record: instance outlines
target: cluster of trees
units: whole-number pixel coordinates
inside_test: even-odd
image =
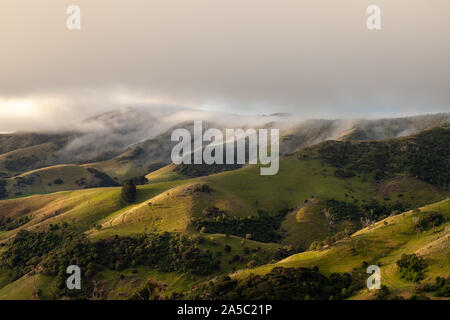
[[[6,231],[13,230],[19,227],[24,225],[31,220],[31,216],[24,216],[14,219],[10,218],[0,217],[0,231]]]
[[[29,175],[24,177],[19,176],[14,178],[14,182],[16,187],[23,187],[30,186],[34,184],[36,180],[36,177],[33,175]]]
[[[401,202],[389,203],[381,203],[375,199],[372,199],[370,202],[361,204],[361,207],[364,213],[365,217],[373,221],[377,221],[385,218],[392,214],[398,214],[402,212],[406,211],[410,209],[410,204]]]
[[[15,172],[24,172],[31,169],[35,168],[40,161],[41,159],[34,154],[33,154],[25,156],[15,157],[11,155],[6,156],[6,158],[4,162],[4,166],[7,170]]]
[[[9,270],[10,281],[14,281],[29,272],[36,270],[39,264],[39,271],[47,275],[56,277],[57,289],[60,295],[72,295],[66,289],[65,281],[67,277],[66,270],[67,266],[75,264],[81,268],[84,279],[91,279],[98,272],[104,269],[120,270],[135,267],[139,265],[150,266],[162,272],[183,272],[201,275],[209,274],[220,267],[221,261],[220,257],[209,251],[200,250],[199,246],[200,238],[166,234],[143,235],[138,237],[115,237],[94,242],[88,241],[85,236],[74,231],[67,225],[61,226],[57,225],[48,230],[40,232],[20,231],[10,244],[0,255],[0,267]],[[90,294],[91,286],[86,286],[86,295]]]
[[[235,170],[240,168],[243,166],[239,164],[210,164],[212,165],[204,164],[180,164],[175,167],[174,171],[184,176],[189,177],[196,177],[205,176],[225,171]]]
[[[424,279],[424,272],[427,266],[423,258],[418,256],[415,254],[403,254],[401,258],[397,262],[397,266],[399,267],[400,277],[406,280],[414,282],[418,282]]]
[[[227,276],[221,276],[215,281],[207,284],[202,295],[202,299],[249,300],[337,300],[346,298],[359,289],[360,285],[347,273],[342,274],[334,273],[327,277],[320,273],[318,268],[291,268],[275,267],[268,273],[262,276],[253,274],[241,279],[232,279]]]
[[[193,223],[194,228],[199,231],[209,233],[221,233],[234,235],[245,238],[250,238],[257,241],[266,242],[277,242],[281,237],[279,230],[282,220],[289,210],[287,209],[274,214],[269,214],[260,210],[257,216],[250,216],[245,218],[234,216],[229,216],[224,213],[217,216],[211,215],[205,215],[194,220]]]
[[[0,258],[0,267],[8,270],[11,281],[13,281],[21,277],[25,274],[33,270],[39,263],[42,257],[59,246],[70,242],[73,236],[76,236],[67,230],[65,233],[48,231],[49,232],[32,232],[24,230],[20,230],[5,251],[2,252]]]
[[[317,147],[319,157],[331,165],[339,169],[334,173],[339,176],[346,176],[352,172],[367,173],[373,173],[374,179],[378,181],[398,173],[406,172],[421,179],[422,180],[446,189],[449,185],[450,181],[450,130],[442,128],[438,128],[429,131],[425,131],[413,137],[402,140],[398,139],[383,141],[341,142],[337,141],[327,142],[322,144]]]
[[[123,200],[127,203],[133,203],[136,199],[136,195],[137,191],[136,186],[139,185],[143,185],[147,183],[148,183],[148,179],[144,176],[138,176],[127,180],[122,183],[121,196]]]
[[[351,170],[337,169],[334,173],[335,176],[341,178],[350,178],[356,176],[356,174],[352,171]]]
[[[135,292],[130,298],[130,300],[156,300],[165,299],[161,296],[161,292],[162,292],[166,289],[167,285],[166,283],[162,283],[151,279],[148,279],[144,286],[140,289]]]
[[[92,178],[90,183],[88,184],[86,179],[87,178],[83,177],[79,179],[74,182],[80,187],[84,187],[85,189],[89,188],[104,187],[111,187],[118,186],[120,185],[105,173],[97,170],[93,168],[87,168],[87,171],[94,175],[94,177],[98,179],[96,182],[92,182]]]
[[[366,218],[372,221],[377,221],[385,218],[393,213],[400,213],[405,211],[410,208],[408,204],[398,202],[391,204],[381,203],[375,199],[363,204],[359,205],[349,202],[331,199],[326,201],[325,205],[327,210],[336,221],[360,221],[361,218]]]
[[[435,292],[435,295],[439,297],[450,297],[450,277],[444,278],[437,276],[435,279],[435,284],[433,285],[425,285],[422,289],[423,291],[428,292]]]
[[[8,197],[8,193],[6,189],[7,183],[7,181],[5,180],[0,180],[0,199]]]
[[[121,198],[127,203],[133,203],[135,200],[137,191],[135,183],[131,180],[127,180],[129,181],[125,181],[122,185],[121,194]]]
[[[87,171],[94,175],[94,177],[98,179],[99,181],[98,183],[91,185],[86,186],[86,188],[105,187],[112,187],[119,186],[119,184],[115,181],[110,176],[105,173],[100,171],[93,168],[87,168]]]
[[[418,219],[416,223],[416,228],[420,231],[428,230],[428,229],[436,227],[440,225],[445,222],[445,218],[441,213],[437,212],[426,212],[422,214],[421,214]]]
[[[210,193],[214,191],[213,190],[209,185],[205,184],[199,184],[201,185],[196,185],[194,189],[194,192],[206,193]]]
[[[76,264],[85,269],[85,274],[88,278],[103,268],[120,270],[141,265],[154,267],[163,272],[169,272],[176,271],[202,275],[209,274],[220,266],[220,260],[210,251],[200,251],[198,238],[188,237],[163,233],[165,234],[144,235],[137,237],[115,237],[94,242],[90,242],[83,238],[64,247],[53,251],[43,260],[43,265],[47,274],[56,276],[63,269],[71,264]]]
[[[144,185],[148,183],[148,179],[144,176],[138,176],[134,177],[130,179],[128,180],[130,180],[136,185]]]
[[[274,252],[273,257],[274,260],[281,260],[299,251],[297,250],[298,251],[293,250],[291,246],[289,245],[285,245],[285,246],[277,248],[278,249]]]
[[[58,184],[62,184],[65,182],[60,178],[58,178],[54,180],[53,183],[53,184],[60,185]]]
[[[356,204],[344,201],[339,201],[334,199],[330,199],[325,202],[326,207],[327,211],[331,214],[335,221],[358,221],[363,214],[361,208]]]
[[[346,228],[345,230],[338,232],[326,237],[324,240],[316,240],[311,243],[308,249],[309,250],[320,250],[325,246],[329,246],[335,243],[340,240],[344,239],[348,237],[359,229],[357,226],[353,226],[350,228]]]
[[[450,277],[444,278],[437,276],[434,284],[428,283],[421,286],[416,286],[416,293],[406,299],[402,296],[395,296],[390,299],[395,300],[431,300],[425,293],[434,293],[435,296],[440,297],[446,297],[446,298],[450,297]],[[381,285],[381,290],[378,291],[376,297],[377,299],[384,300],[388,299],[391,293],[388,287]]]

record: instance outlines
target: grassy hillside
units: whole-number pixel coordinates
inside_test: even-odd
[[[168,182],[147,185],[141,188],[154,190],[160,186],[166,186],[170,185],[174,187],[149,198],[142,202],[136,205],[130,206],[109,216],[107,220],[101,222],[102,228],[88,233],[93,238],[103,238],[117,234],[122,235],[133,235],[145,232],[186,232],[194,231],[189,228],[193,218],[200,216],[205,208],[216,207],[227,212],[241,214],[239,215],[246,216],[256,213],[249,208],[239,199],[218,189],[211,189],[206,192],[201,190],[202,183],[195,179],[184,181],[179,180]]]
[[[89,166],[93,167],[105,172],[112,177],[116,177],[121,181],[137,176],[143,176],[160,168],[170,163],[171,163],[170,156],[172,148],[176,143],[175,142],[171,142],[170,137],[172,130],[168,130],[168,131],[154,138],[143,141],[130,146],[127,150],[111,159],[103,161],[90,163]]]
[[[22,132],[18,132],[16,133],[0,134],[0,154],[7,153],[19,149],[27,148],[33,146],[40,145],[51,142],[58,144],[64,144],[70,136],[69,134],[34,133]]]
[[[272,259],[273,254],[280,245],[260,243],[255,241],[242,239],[237,237],[215,234],[204,237],[200,245],[201,250],[209,250],[215,254],[220,253],[222,263],[219,269],[208,275],[199,275],[176,272],[161,272],[149,267],[140,266],[118,270],[105,269],[98,273],[95,279],[98,288],[103,290],[101,297],[109,299],[129,299],[138,291],[145,287],[148,278],[165,285],[161,295],[168,298],[174,293],[187,291],[221,274],[226,274],[245,267],[249,263],[262,264]],[[46,299],[54,297],[56,286],[55,278],[38,273],[34,274],[30,273],[10,283],[0,281],[0,299],[31,299],[37,296],[41,299]],[[239,260],[231,259],[236,256],[240,256]],[[225,246],[229,246],[229,251],[225,250]],[[4,270],[0,275],[5,275]]]
[[[102,230],[92,230],[92,237],[106,237],[117,233],[123,235],[134,234],[147,231],[196,231],[189,228],[189,222],[202,216],[202,212],[207,208],[214,207],[228,216],[244,217],[257,215],[258,210],[273,214],[289,208],[290,211],[283,220],[279,231],[283,236],[282,243],[305,249],[315,240],[324,240],[333,236],[341,231],[351,231],[355,229],[355,223],[339,222],[330,231],[323,213],[322,202],[328,199],[335,199],[352,203],[357,202],[361,204],[368,203],[375,198],[382,204],[388,207],[400,202],[410,207],[414,207],[439,201],[447,196],[446,192],[417,179],[402,175],[377,183],[373,179],[368,173],[346,179],[335,176],[334,168],[317,160],[298,160],[292,157],[281,160],[280,170],[277,175],[269,177],[260,175],[258,166],[249,166],[238,170],[187,180],[183,180],[173,172],[173,165],[162,168],[147,176],[150,182],[163,181],[172,181],[179,186],[133,207],[111,215],[109,221],[102,221]],[[206,184],[215,191],[210,193],[193,192],[194,184]],[[310,202],[304,205],[305,199]],[[311,205],[316,201],[318,205]]]
[[[286,208],[294,208],[312,196],[320,198],[330,198],[353,201],[354,199],[365,200],[376,197],[381,201],[394,201],[401,193],[405,192],[400,198],[404,196],[410,202],[421,202],[424,194],[428,203],[434,202],[444,198],[447,193],[416,179],[404,178],[401,175],[376,184],[369,173],[362,173],[350,178],[340,178],[335,175],[335,168],[318,160],[298,160],[294,158],[281,159],[279,174],[272,176],[260,176],[258,166],[250,166],[239,170],[227,172],[204,178],[207,182],[221,187],[241,198],[251,207],[267,211],[276,211]],[[386,193],[386,189],[390,185],[396,185],[396,190],[391,195],[391,200],[384,200]]]
[[[29,171],[5,180],[7,183],[5,187],[9,197],[15,197],[36,194],[42,194],[60,191],[81,189],[97,187],[118,186],[118,183],[113,180],[108,176],[96,170],[77,165],[57,165]]]
[[[99,224],[107,217],[120,214],[122,210],[129,210],[150,198],[173,187],[177,183],[162,183],[138,187],[136,203],[131,205],[124,203],[120,196],[120,187],[104,188],[97,188],[74,191],[67,191],[54,193],[46,195],[35,195],[22,198],[0,201],[0,219],[9,219],[13,221],[29,216],[29,221],[12,230],[6,230],[0,231],[0,239],[5,239],[14,235],[19,231],[26,228],[33,230],[46,227],[50,224],[54,224],[66,222],[74,226],[79,230],[83,232],[94,227],[94,225]]]
[[[407,174],[446,190],[450,182],[450,128],[439,128],[422,132],[416,135],[402,138],[379,141],[344,142],[328,141],[307,149],[297,155],[301,159],[319,159],[339,169],[338,174],[343,177],[370,172],[376,181],[382,181],[399,174]]]
[[[382,283],[390,289],[392,296],[396,295],[408,297],[416,293],[416,284],[400,278],[396,261],[400,259],[401,255],[415,253],[424,258],[428,266],[425,273],[424,283],[431,283],[436,276],[450,277],[450,235],[449,231],[450,223],[450,199],[422,207],[419,212],[411,211],[384,219],[369,228],[362,229],[346,239],[340,241],[330,247],[323,250],[305,252],[296,254],[276,263],[256,268],[239,271],[232,276],[241,278],[251,274],[266,274],[273,268],[277,266],[288,267],[311,267],[318,266],[320,271],[328,275],[334,272],[364,273],[366,271],[360,268],[364,263],[380,265],[381,269]],[[448,221],[443,224],[425,231],[417,232],[415,221],[428,212],[438,212],[445,216]],[[355,298],[373,298],[374,293],[364,289]]]
[[[154,171],[150,173],[145,176],[149,181],[151,183],[163,181],[169,181],[173,180],[184,179],[185,177],[175,171],[174,172],[175,166],[174,164],[170,164]]]
[[[281,137],[280,146],[281,154],[289,154],[322,142],[328,140],[354,141],[361,140],[376,140],[391,139],[409,135],[417,134],[425,130],[440,127],[448,127],[450,123],[450,113],[442,113],[438,114],[403,118],[381,119],[366,120],[362,119],[343,120],[341,119],[333,120],[308,120],[300,123],[291,128]]]
[[[327,277],[334,272],[350,272],[358,279],[365,278],[362,264],[379,264],[382,268],[383,284],[389,287],[391,297],[398,295],[408,297],[415,293],[416,284],[401,278],[396,263],[403,254],[415,253],[424,258],[427,265],[424,283],[430,283],[435,276],[449,277],[448,250],[450,205],[445,177],[435,180],[441,169],[438,165],[446,162],[448,129],[419,136],[379,142],[328,142],[281,159],[279,174],[272,176],[260,176],[260,166],[246,166],[236,170],[189,178],[172,165],[158,169],[147,175],[150,184],[137,187],[136,201],[128,204],[121,199],[121,187],[90,188],[114,180],[93,170],[92,164],[55,166],[34,170],[6,179],[5,190],[23,197],[0,201],[0,252],[4,258],[0,263],[0,298],[29,298],[37,293],[40,298],[63,297],[67,293],[57,287],[62,281],[61,270],[67,263],[81,263],[90,282],[99,288],[88,287],[82,297],[101,291],[101,298],[126,299],[149,286],[160,286],[162,296],[188,291],[218,276],[233,273],[234,279],[242,279],[251,273],[267,274],[275,267],[318,267]],[[141,155],[137,153],[101,164],[105,171],[124,177],[136,172]],[[447,220],[443,224],[417,231],[418,221],[431,212],[437,212]],[[371,298],[374,293],[361,290],[353,298]],[[372,167],[382,170],[381,175],[366,169]],[[425,161],[425,153],[430,155],[431,162]],[[428,167],[433,175],[423,175]],[[39,195],[25,196],[33,193],[43,193]],[[422,207],[420,211],[411,209]]]
[[[445,199],[448,193],[432,185],[402,173],[377,183],[370,173],[363,173],[346,179],[335,175],[336,168],[317,160],[307,159],[299,160],[294,156],[281,160],[279,173],[274,176],[260,176],[258,166],[248,166],[238,170],[221,173],[185,181],[195,181],[206,184],[217,191],[208,195],[208,202],[204,203],[205,197],[178,196],[182,189],[176,190],[170,196],[164,195],[159,196],[155,203],[159,205],[160,202],[169,203],[167,207],[142,205],[131,213],[127,213],[128,217],[123,220],[116,219],[114,223],[140,216],[157,217],[166,215],[165,210],[171,212],[182,211],[181,217],[198,217],[200,212],[206,207],[215,206],[232,216],[244,217],[257,214],[258,209],[273,214],[282,210],[291,209],[282,222],[281,231],[283,235],[283,243],[307,249],[313,240],[329,238],[340,231],[353,230],[354,224],[340,223],[332,231],[328,230],[328,226],[323,216],[323,207],[320,202],[330,198],[348,202],[369,203],[373,198],[389,207],[399,202],[411,207],[415,207]],[[175,166],[169,165],[146,176],[151,182],[162,181],[178,181],[183,178],[173,170]],[[304,205],[305,200],[312,200],[319,202],[317,206]],[[240,205],[224,206],[223,202],[239,204]],[[199,209],[194,209],[195,202]],[[132,225],[132,219],[127,221]]]
[[[58,146],[51,142],[23,148],[14,150],[0,155],[0,171],[4,175],[10,176],[41,167],[52,164],[55,159],[54,152],[58,151]]]

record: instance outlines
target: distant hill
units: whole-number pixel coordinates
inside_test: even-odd
[[[422,131],[438,127],[450,127],[450,113],[439,113],[441,114],[426,115],[400,118],[380,119],[369,120],[365,119],[348,119],[326,120],[308,120],[295,125],[283,134],[280,143],[280,149],[282,154],[288,154],[319,143],[324,141],[331,140],[349,141],[358,140],[380,140],[394,138],[416,134]]]
[[[119,183],[107,175],[93,168],[85,167],[78,165],[57,165],[26,172],[22,174],[9,178],[3,180],[2,194],[0,194],[0,199],[7,197],[15,197],[34,194],[50,193],[60,191],[93,188],[119,186]]]
[[[67,132],[39,133],[20,133],[0,134],[0,177],[10,176],[43,167],[64,164],[87,164],[122,181],[135,176],[142,176],[170,163],[170,153],[176,142],[170,142],[171,132],[176,128],[186,128],[192,131],[193,120],[170,120],[170,113],[159,111],[147,111],[143,108],[128,107],[102,114],[71,125]],[[353,141],[358,140],[378,140],[410,135],[435,127],[445,127],[449,125],[450,113],[401,118],[366,120],[301,120],[295,116],[284,114],[276,114],[269,117],[259,117],[257,122],[251,118],[244,128],[257,127],[280,128],[280,150],[282,155],[288,155],[307,147],[328,140]],[[243,119],[239,119],[241,124],[225,123],[218,118],[216,122],[204,121],[204,128],[213,127],[223,130],[227,127],[242,127]],[[215,172],[224,171],[220,168],[216,168]]]
[[[222,297],[219,288],[231,288],[243,297],[254,298],[246,283],[256,281],[263,287],[276,277],[283,284],[287,276],[298,277],[313,286],[316,280],[333,287],[333,299],[354,298],[371,299],[376,297],[362,287],[367,276],[364,264],[380,264],[383,278],[390,291],[387,298],[398,296],[409,298],[416,293],[417,283],[400,277],[397,261],[405,254],[416,254],[424,259],[427,266],[421,285],[430,285],[424,295],[437,299],[433,281],[436,276],[448,277],[448,177],[445,172],[449,157],[449,129],[435,128],[411,136],[375,141],[326,141],[281,158],[279,174],[272,176],[260,176],[260,165],[250,165],[223,172],[202,172],[201,176],[187,174],[172,164],[155,170],[148,174],[149,184],[137,186],[136,200],[132,203],[125,202],[111,172],[126,174],[139,171],[141,164],[151,164],[151,158],[139,153],[103,162],[51,166],[0,179],[0,187],[10,193],[19,188],[22,194],[13,199],[0,200],[0,299],[29,299],[37,285],[39,298],[87,298],[99,293],[102,298],[117,299],[135,298],[148,292],[148,285],[159,285],[161,297]],[[75,255],[84,273],[85,290],[77,293],[64,291],[63,279],[58,276]],[[276,266],[298,268],[318,268],[270,271]],[[94,290],[94,280],[104,288],[101,294]],[[263,279],[247,278],[251,273],[267,276]],[[321,292],[316,297],[331,295],[328,291]],[[342,274],[332,276],[334,272],[349,273],[350,277]],[[99,170],[96,166],[106,168],[110,164],[110,170]],[[148,150],[159,150],[150,143]],[[349,287],[348,279],[354,284],[359,286]],[[272,294],[270,290],[260,294]]]
[[[401,138],[378,141],[327,141],[307,149],[297,155],[301,158],[318,158],[339,169],[335,173],[339,175],[353,175],[357,173],[373,173],[375,180],[381,180],[399,173],[407,173],[437,186],[447,189],[450,183],[450,128],[436,128],[421,132],[415,135]]]

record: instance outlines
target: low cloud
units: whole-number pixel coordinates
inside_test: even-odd
[[[450,111],[450,44],[448,40],[450,2],[446,0],[377,0],[382,16],[382,30],[369,32],[366,27],[366,8],[372,1],[334,0],[303,1],[277,0],[248,0],[244,6],[239,0],[218,1],[200,0],[196,1],[78,0],[82,16],[82,28],[78,31],[68,31],[66,27],[66,8],[70,3],[66,1],[44,0],[36,1],[4,0],[0,2],[0,42],[2,49],[0,63],[0,131],[65,127],[68,123],[123,106],[142,103],[175,105],[202,110],[251,115],[287,112],[306,118],[340,118],[397,116]],[[22,100],[33,100],[37,112],[21,113],[16,111]],[[13,105],[4,101],[17,101]]]

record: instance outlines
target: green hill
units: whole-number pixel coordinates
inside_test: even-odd
[[[267,275],[262,281],[270,281],[271,277],[283,279],[290,274],[310,280],[315,277],[324,283],[330,283],[331,274],[348,272],[354,281],[363,281],[366,277],[363,265],[376,264],[381,265],[383,282],[391,291],[387,297],[402,296],[408,298],[417,292],[417,283],[401,278],[396,262],[405,254],[416,254],[424,259],[426,267],[421,285],[431,284],[435,276],[448,277],[449,203],[448,178],[443,170],[448,166],[448,129],[436,129],[414,136],[391,140],[350,142],[332,141],[315,146],[281,159],[279,173],[273,176],[260,176],[260,166],[248,166],[235,170],[194,177],[178,171],[173,164],[147,174],[148,184],[137,187],[136,201],[128,204],[122,200],[120,187],[99,187],[115,185],[115,180],[88,165],[66,165],[43,168],[1,180],[8,182],[0,186],[9,193],[22,192],[22,197],[0,201],[0,298],[84,298],[98,295],[102,298],[126,299],[148,294],[150,286],[156,296],[177,298],[204,293],[203,286],[211,280],[223,281],[221,276],[232,274],[231,279],[246,279],[251,274]],[[62,285],[65,265],[74,263],[79,264],[89,285],[80,293],[67,292]],[[363,290],[349,292],[345,286],[346,294],[338,297],[373,298],[373,293]],[[271,272],[274,267],[310,268],[318,266],[320,271],[303,269]],[[131,173],[125,169],[123,177]],[[433,293],[426,291],[426,295],[433,297]]]
[[[119,184],[107,175],[95,169],[78,165],[56,165],[26,172],[7,179],[3,179],[4,197],[13,197],[38,194],[50,193],[60,191],[82,189],[100,187],[118,186]]]
[[[381,269],[381,283],[389,288],[392,296],[403,296],[407,298],[417,293],[417,283],[411,282],[401,278],[396,263],[403,254],[415,254],[424,258],[427,265],[422,285],[425,283],[432,284],[436,276],[447,278],[450,274],[450,248],[449,244],[450,238],[449,230],[450,222],[450,199],[420,208],[420,211],[409,211],[405,213],[389,217],[355,233],[349,237],[320,250],[314,250],[296,254],[276,263],[256,268],[239,271],[232,277],[243,278],[250,274],[265,274],[275,267],[312,267],[317,266],[322,273],[329,274],[336,272],[344,272],[364,274],[365,270],[361,267],[364,263],[380,265]],[[431,212],[437,212],[446,218],[444,223],[421,231],[417,230],[417,221],[422,217]],[[373,298],[374,293],[363,288],[354,298],[362,299],[367,298]],[[431,297],[430,293],[425,293]]]
[[[68,134],[44,133],[39,133],[17,132],[18,133],[0,134],[0,154],[7,153],[16,150],[44,144],[50,142],[61,145],[65,144],[70,135]]]

